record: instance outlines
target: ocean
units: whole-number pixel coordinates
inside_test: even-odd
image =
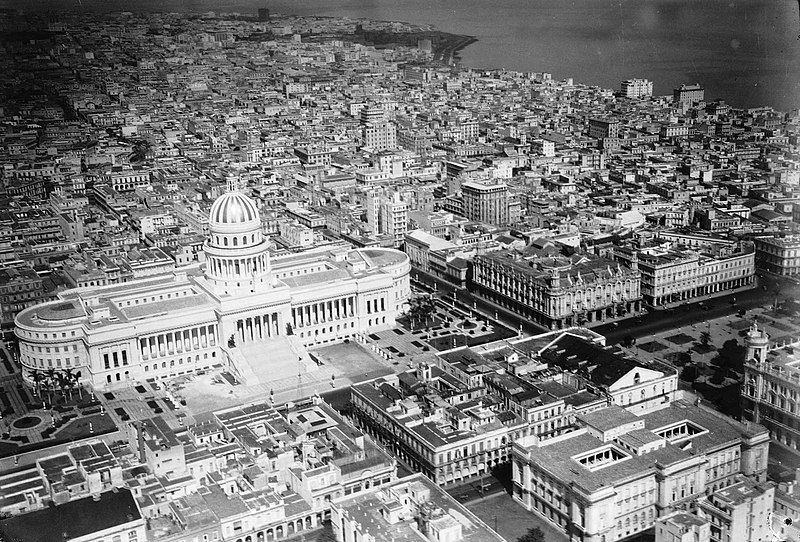
[[[635,77],[653,80],[655,94],[671,94],[672,88],[683,83],[701,83],[706,89],[706,99],[722,98],[735,107],[771,106],[784,111],[800,108],[800,4],[795,0],[259,0],[27,0],[24,7],[64,7],[73,11],[83,9],[200,12],[207,11],[253,13],[260,7],[267,7],[274,13],[349,17],[434,24],[441,31],[474,36],[479,40],[460,52],[463,65],[475,68],[502,68],[519,71],[551,72],[556,79],[571,77],[577,82],[617,89],[622,80]],[[0,0],[0,6],[19,7],[18,0]]]

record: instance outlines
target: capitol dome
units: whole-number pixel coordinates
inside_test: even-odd
[[[211,208],[209,219],[210,225],[227,225],[244,224],[256,222],[260,222],[260,217],[255,203],[248,197],[238,192],[229,192],[217,198]]]

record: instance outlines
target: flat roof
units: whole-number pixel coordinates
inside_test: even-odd
[[[63,504],[0,520],[0,532],[9,540],[22,540],[26,542],[63,542],[70,539],[78,538],[134,521],[142,519],[139,509],[131,493],[127,488],[101,493],[97,501],[92,497],[72,500]]]

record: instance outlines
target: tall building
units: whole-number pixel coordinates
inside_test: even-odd
[[[464,216],[468,219],[494,225],[506,225],[509,220],[509,208],[508,187],[504,182],[486,183],[468,181],[461,184],[462,199],[464,207]]]
[[[698,83],[693,84],[683,84],[679,87],[673,90],[673,102],[685,106],[691,106],[696,103],[704,101],[704,88]]]
[[[32,371],[73,369],[81,372],[82,380],[94,387],[122,386],[131,381],[174,377],[222,363],[248,384],[255,384],[290,370],[296,374],[298,359],[307,359],[305,345],[338,341],[366,330],[392,326],[410,292],[408,256],[394,249],[368,249],[330,248],[271,259],[257,207],[251,199],[236,191],[219,196],[210,210],[209,236],[203,248],[207,259],[202,275],[192,275],[180,270],[171,275],[150,277],[118,285],[78,288],[60,293],[58,300],[28,308],[17,315],[15,331],[20,343],[20,358],[26,382],[31,383]],[[270,344],[270,357],[262,356],[264,344]]]
[[[648,96],[652,96],[653,92],[653,83],[646,79],[639,79],[635,78],[635,79],[626,80],[621,83],[621,92],[623,96],[630,98],[638,98]]]
[[[382,203],[381,208],[381,232],[394,238],[394,247],[397,248],[403,244],[408,226],[408,204],[401,200],[399,193],[394,193],[391,199]]]
[[[396,126],[390,121],[381,122],[369,123],[363,127],[363,146],[375,152],[379,151],[397,149],[397,133]]]

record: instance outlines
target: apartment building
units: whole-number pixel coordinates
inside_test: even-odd
[[[363,429],[383,443],[395,454],[439,485],[447,485],[483,475],[509,460],[511,443],[529,432],[528,425],[520,417],[506,409],[500,401],[486,394],[483,387],[466,387],[436,367],[426,367],[416,376],[406,373],[398,377],[386,377],[351,387],[351,396],[356,418]],[[436,393],[420,396],[410,390],[427,386]]]
[[[747,479],[742,480],[697,501],[697,516],[710,522],[710,542],[726,542],[732,540],[747,542],[759,542],[773,539],[771,516],[774,507],[775,487],[772,482],[757,483]]]
[[[621,83],[621,94],[628,98],[637,98],[649,96],[652,96],[653,92],[653,83],[646,79],[641,79],[636,78],[632,79],[626,80]]]
[[[750,246],[731,248],[723,248],[715,253],[678,249],[648,248],[638,251],[639,270],[641,271],[641,286],[643,301],[656,306],[752,285],[755,277],[755,250]],[[621,258],[627,258],[626,249],[618,249],[614,252]]]
[[[792,235],[781,238],[771,237],[758,237],[754,239],[756,254],[756,264],[758,268],[769,272],[781,275],[795,275],[800,274],[800,235]]]
[[[469,181],[461,183],[461,190],[463,205],[463,214],[467,219],[494,225],[506,225],[509,221],[508,187],[504,182],[493,183],[485,183]]]

